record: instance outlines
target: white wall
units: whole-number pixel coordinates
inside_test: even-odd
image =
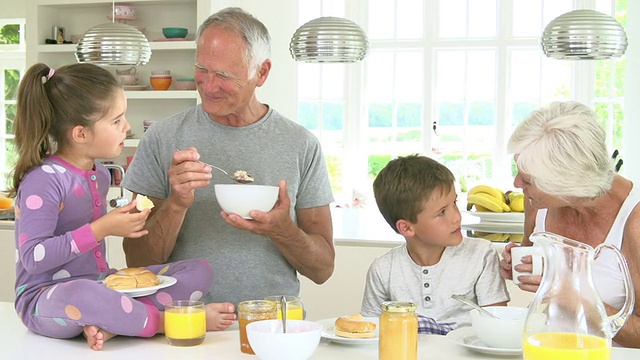
[[[27,0],[15,1],[17,0],[0,0],[0,5],[1,13],[0,17],[5,18],[26,18],[26,4]]]

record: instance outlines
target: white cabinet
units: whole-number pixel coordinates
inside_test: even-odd
[[[126,23],[144,29],[144,33],[150,41],[152,55],[148,65],[136,67],[141,85],[149,85],[149,76],[153,70],[171,70],[174,79],[181,77],[193,77],[195,50],[194,38],[198,26],[211,12],[210,0],[132,0],[125,3],[136,8],[136,19]],[[81,35],[93,26],[111,21],[112,1],[108,0],[34,0],[27,3],[26,19],[28,27],[26,40],[27,44],[27,66],[42,62],[55,68],[76,62],[75,55],[76,44],[46,44],[46,39],[51,38],[52,26],[64,27],[65,40],[71,40],[72,35]],[[126,146],[131,147],[123,152],[122,158],[132,154],[137,144],[136,138],[140,138],[143,133],[143,120],[159,120],[199,103],[198,91],[179,91],[175,90],[155,91],[151,87],[142,91],[127,91],[128,104],[127,119],[131,123],[134,140],[127,141]],[[189,31],[187,38],[191,41],[155,41],[163,38],[162,27],[186,27]],[[115,73],[115,69],[123,69],[128,67],[106,67]],[[118,159],[118,163],[124,164],[123,159]]]

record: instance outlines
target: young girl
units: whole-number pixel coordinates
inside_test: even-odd
[[[107,194],[110,183],[110,172],[95,159],[117,157],[123,149],[126,132],[131,128],[125,117],[127,103],[124,92],[113,74],[99,66],[88,64],[73,64],[55,70],[43,64],[36,64],[27,71],[19,87],[14,132],[19,157],[13,173],[13,186],[9,193],[16,198],[15,239],[18,257],[16,264],[16,310],[25,325],[33,332],[53,338],[70,338],[84,333],[90,348],[100,350],[106,340],[116,335],[147,337],[163,332],[163,305],[174,299],[200,299],[211,287],[214,276],[210,266],[205,260],[195,259],[148,267],[152,272],[177,278],[177,283],[146,297],[133,298],[105,286],[102,280],[117,270],[109,269],[106,258],[105,236],[140,237],[147,233],[143,226],[151,210],[135,211],[136,201],[107,213]],[[233,304],[223,303],[206,305],[208,330],[223,330],[233,323]]]

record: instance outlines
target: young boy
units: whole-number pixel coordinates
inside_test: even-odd
[[[417,313],[441,324],[450,323],[452,329],[470,324],[469,307],[451,298],[453,294],[463,295],[481,306],[499,305],[504,307],[510,299],[505,284],[499,273],[499,258],[496,250],[489,241],[461,236],[461,215],[456,204],[455,179],[450,170],[436,161],[425,156],[411,155],[392,160],[380,172],[373,184],[375,198],[380,212],[394,230],[405,237],[406,243],[390,251],[373,262],[368,271],[361,312],[362,316],[380,316],[381,310],[380,305],[386,301],[409,301],[417,304]]]

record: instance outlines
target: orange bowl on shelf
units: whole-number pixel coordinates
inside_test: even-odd
[[[0,209],[9,209],[13,207],[13,199],[9,198],[0,198]]]
[[[150,78],[150,83],[152,87],[156,90],[168,90],[172,83],[172,80],[171,76],[153,76],[151,77]]]

